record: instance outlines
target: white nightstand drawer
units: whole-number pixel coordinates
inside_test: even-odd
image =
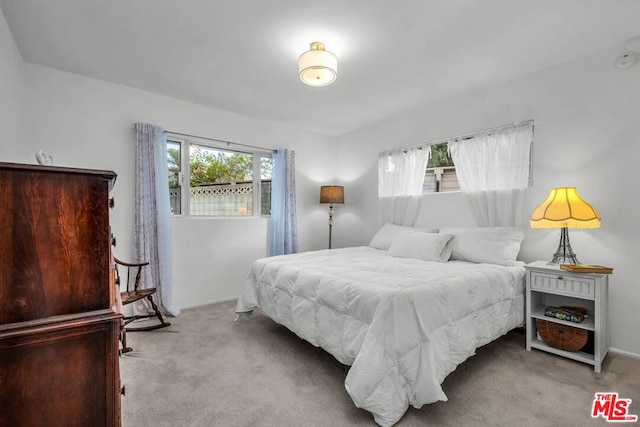
[[[550,274],[533,271],[531,273],[531,289],[534,290],[557,294],[589,299],[594,299],[595,295],[595,279],[576,277],[572,275],[565,275],[561,273],[555,274]]]

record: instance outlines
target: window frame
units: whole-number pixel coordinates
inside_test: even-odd
[[[261,159],[265,157],[272,158],[272,150],[250,147],[242,145],[230,143],[213,141],[201,138],[176,135],[167,132],[166,138],[168,142],[180,144],[180,169],[178,180],[180,187],[180,214],[171,213],[172,217],[188,218],[193,219],[241,219],[270,218],[270,214],[268,215],[262,214],[261,201],[262,190],[261,163]],[[191,148],[192,144],[208,148],[230,152],[236,152],[240,154],[252,154],[252,215],[192,215],[190,203],[190,182],[191,178],[190,163]],[[185,184],[187,188],[185,192]]]

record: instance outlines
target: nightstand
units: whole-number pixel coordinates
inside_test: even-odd
[[[556,265],[549,265],[544,261],[537,261],[526,265],[526,348],[528,352],[534,348],[593,365],[595,372],[601,372],[602,361],[608,352],[609,344],[607,321],[608,287],[608,274],[580,273],[574,273],[563,270]],[[573,352],[566,351],[550,346],[539,337],[537,332],[536,319],[540,319],[586,330],[593,339],[593,353],[581,351]],[[589,316],[581,323],[575,323],[544,316],[544,311],[547,306],[578,306],[586,308]]]

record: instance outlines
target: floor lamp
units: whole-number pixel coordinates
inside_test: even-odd
[[[344,188],[341,186],[321,186],[320,195],[320,203],[323,204],[329,203],[329,249],[331,249],[332,235],[332,230],[334,211],[333,204],[344,204]]]
[[[530,227],[535,228],[561,228],[561,233],[559,246],[549,265],[568,264],[579,264],[576,256],[572,249],[569,241],[568,228],[600,228],[601,219],[597,210],[581,198],[575,187],[562,187],[552,189],[548,198],[533,211],[530,218]]]

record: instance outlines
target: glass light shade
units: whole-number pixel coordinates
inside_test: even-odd
[[[321,186],[320,199],[320,203],[340,204],[344,204],[344,188],[341,186]]]
[[[548,198],[533,211],[530,218],[530,226],[533,228],[599,228],[601,224],[601,219],[597,210],[592,206],[581,198],[575,187],[562,187],[552,189]]]
[[[323,43],[319,42],[313,42],[310,46],[310,50],[302,54],[299,59],[299,74],[301,81],[308,85],[315,86],[325,86],[334,82],[337,77],[337,58],[333,53],[326,51]]]

